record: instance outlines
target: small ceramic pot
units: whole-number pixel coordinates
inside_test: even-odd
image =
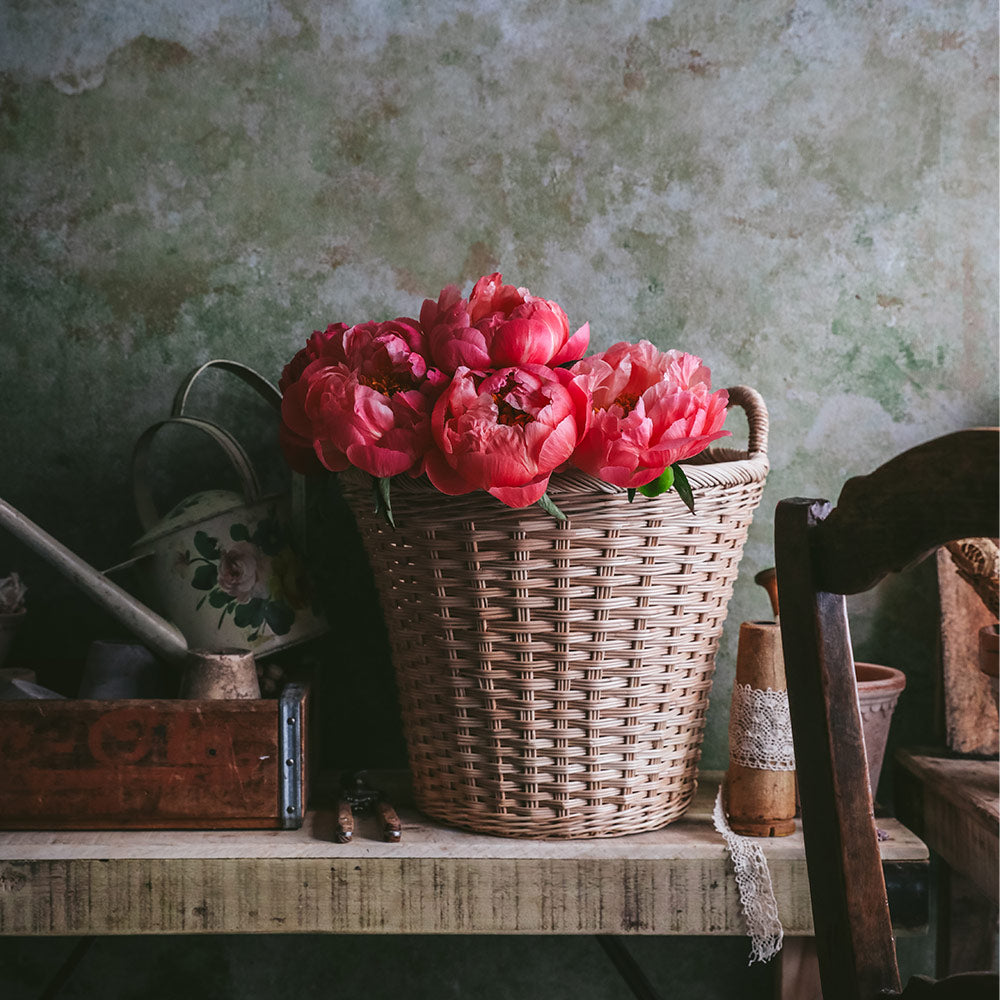
[[[906,678],[902,671],[888,666],[859,662],[855,662],[859,702],[871,788],[873,795],[877,789],[883,764],[891,721],[898,699],[906,684]]]
[[[192,650],[181,678],[180,698],[192,699],[232,700],[237,699],[260,699],[259,683],[253,654],[241,649],[226,649],[219,651]]]

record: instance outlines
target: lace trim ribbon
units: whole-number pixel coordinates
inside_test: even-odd
[[[734,763],[754,770],[795,771],[795,762],[787,692],[757,688],[737,683],[733,689],[729,726],[730,761]]]
[[[723,793],[724,785],[720,785],[713,813],[714,828],[722,835],[731,857],[742,908],[751,942],[751,949],[748,965],[758,961],[767,962],[781,950],[783,939],[783,928],[779,918],[770,874],[763,851],[755,839],[735,834],[728,825],[723,805]]]

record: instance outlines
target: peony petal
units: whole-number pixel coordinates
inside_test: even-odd
[[[396,450],[378,445],[367,445],[358,443],[347,447],[346,458],[352,465],[378,478],[400,474],[409,470],[414,464],[414,455],[406,451]]]
[[[548,474],[539,480],[520,487],[495,487],[486,491],[510,508],[523,508],[535,503],[540,499],[547,489],[550,477]]]
[[[565,364],[582,358],[589,346],[590,338],[589,321],[579,328],[551,360],[549,364],[553,366]]]
[[[304,474],[310,474],[322,471],[323,467],[316,454],[311,440],[296,434],[283,423],[279,428],[279,443],[284,456],[287,463],[292,470]]]
[[[490,359],[493,365],[499,367],[533,364],[545,364],[552,355],[553,344],[547,328],[544,324],[537,324],[528,319],[518,318],[509,320],[499,326],[490,346]]]
[[[314,445],[314,450],[321,464],[330,471],[343,471],[349,467],[349,463],[344,452],[334,446],[330,442],[323,440],[315,440]]]
[[[312,424],[306,412],[306,402],[308,391],[308,383],[299,380],[286,388],[281,403],[281,416],[283,425],[294,434],[307,440],[312,438]]]
[[[425,456],[425,471],[430,481],[439,491],[448,495],[463,495],[474,491],[477,487],[471,484],[455,471],[447,462],[441,452],[432,448]]]
[[[473,327],[437,326],[430,335],[431,355],[436,367],[447,373],[455,373],[460,366],[476,370],[484,370],[490,366],[490,358],[486,340],[481,332]]]

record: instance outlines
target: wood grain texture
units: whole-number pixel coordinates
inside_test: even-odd
[[[1000,790],[1000,766],[996,760],[956,759],[899,751],[896,756],[896,805],[900,819],[920,832],[930,848],[939,854],[955,870],[973,882],[986,897],[997,903],[1000,885]]]
[[[746,930],[728,855],[710,817],[720,775],[707,775],[687,816],[662,830],[606,840],[534,841],[465,833],[424,819],[380,778],[401,817],[402,843],[384,843],[375,817],[357,817],[355,835],[348,845],[335,842],[335,805],[310,812],[301,830],[225,832],[61,832],[0,834],[0,933],[7,935],[327,932],[344,933],[661,934],[742,935]],[[810,935],[812,922],[802,839],[800,833],[764,843],[783,925],[789,935]],[[917,878],[924,877],[928,855],[922,842],[893,820],[883,857],[911,865]]]
[[[62,700],[0,702],[0,829],[240,828],[281,826],[280,772],[283,765],[278,738],[279,700],[201,701],[173,699],[112,701]]]
[[[826,992],[843,1000],[876,996],[880,990],[900,988],[886,889],[880,862],[845,600],[842,595],[816,591],[811,540],[813,529],[829,515],[829,505],[822,501],[786,500],[777,505],[775,538],[782,636],[802,814],[812,896],[820,902],[814,907],[818,956]]]
[[[946,542],[969,537],[996,537],[998,533],[1000,482],[997,458],[997,428],[980,428],[944,435],[894,457],[869,475],[852,478],[844,484],[834,511],[816,529],[816,585],[826,591],[849,595],[863,592],[891,572],[897,572],[917,562]]]
[[[945,864],[941,869],[938,884],[938,909],[935,974],[939,977],[969,971],[995,969],[998,931],[998,908],[996,903],[988,899],[977,885]]]
[[[820,981],[815,939],[804,937],[786,937],[779,955],[779,968],[776,1000],[824,1000]]]
[[[998,733],[998,709],[987,679],[980,670],[978,660],[978,634],[980,629],[996,622],[973,588],[961,575],[952,557],[943,547],[937,554],[937,574],[939,590],[941,625],[941,671],[944,736],[945,744],[950,750],[961,753],[995,754],[1000,748]]]

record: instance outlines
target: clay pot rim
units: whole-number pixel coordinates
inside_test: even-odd
[[[906,685],[906,676],[902,671],[885,665],[856,661],[855,666],[856,675],[859,686],[863,686],[866,691],[881,690],[902,690]]]

